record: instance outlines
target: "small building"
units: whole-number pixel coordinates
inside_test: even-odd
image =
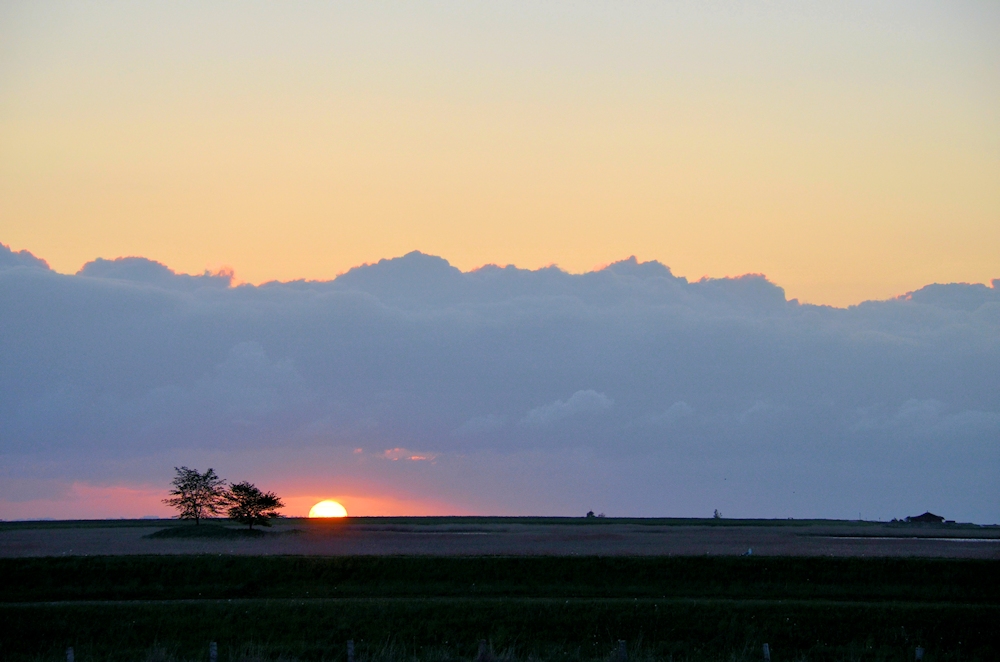
[[[944,522],[944,517],[939,516],[929,512],[926,512],[917,516],[909,516],[904,519],[908,523],[940,523]]]

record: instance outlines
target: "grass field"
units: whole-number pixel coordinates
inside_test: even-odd
[[[59,522],[0,522],[0,558],[67,556],[224,554],[254,556],[357,556],[361,555],[434,556],[735,556],[752,549],[756,555],[796,557],[830,556],[835,557],[970,558],[1000,560],[1000,527],[965,524],[936,525],[824,520],[776,520],[495,517],[421,517],[417,518],[346,518],[335,520],[279,519],[269,531],[246,531],[217,522],[187,523],[159,520],[126,520]]]
[[[768,642],[774,660],[912,660],[916,645],[927,648],[926,660],[1000,660],[1000,563],[990,560],[918,559],[707,557],[271,557],[217,556],[139,556],[0,559],[0,660],[65,660],[65,648],[73,645],[77,660],[207,660],[208,642],[218,641],[220,662],[254,659],[346,660],[346,640],[356,641],[359,661],[472,659],[485,638],[498,659],[609,660],[618,639],[627,641],[630,660],[761,660],[761,644]]]

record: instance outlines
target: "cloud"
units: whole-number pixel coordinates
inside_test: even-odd
[[[36,257],[26,250],[14,251],[7,245],[0,243],[0,269],[9,269],[18,267],[37,268],[46,270],[50,269],[48,263],[44,260]]]
[[[440,258],[416,253],[354,269],[334,280],[233,286],[231,274],[185,275],[146,259],[94,260],[75,275],[58,274],[28,252],[0,249],[0,478],[23,494],[72,493],[72,485],[166,485],[173,465],[213,466],[221,472],[316,486],[348,482],[352,491],[454,504],[460,511],[570,514],[593,509],[634,515],[695,514],[842,516],[880,512],[888,518],[929,509],[957,518],[1000,521],[1000,445],[1000,288],[981,285],[932,285],[898,298],[840,309],[799,304],[761,275],[690,282],[659,263],[628,259],[585,274],[488,266],[465,274]],[[0,517],[31,507],[14,503],[6,492],[0,496]]]
[[[788,409],[783,406],[778,406],[768,402],[758,400],[750,406],[738,414],[737,419],[742,425],[750,422],[764,420]]]
[[[403,448],[394,448],[383,451],[380,457],[393,461],[403,460],[414,461],[433,461],[437,455],[433,453],[424,453],[416,452]]]
[[[111,279],[149,284],[168,289],[194,290],[200,287],[228,287],[232,284],[233,276],[232,271],[223,271],[214,274],[207,271],[197,276],[176,273],[161,263],[139,257],[123,257],[112,260],[98,259],[84,265],[76,275],[85,277]]]
[[[573,417],[583,414],[602,412],[612,407],[614,402],[604,394],[591,390],[581,390],[576,392],[565,401],[559,400],[543,406],[531,409],[521,421],[522,425],[535,426],[546,426]]]
[[[684,401],[677,401],[664,411],[660,413],[647,416],[641,422],[652,425],[668,425],[689,417],[694,415],[694,409]]]
[[[1000,433],[1000,413],[974,410],[950,411],[946,404],[936,399],[919,400],[911,398],[889,413],[882,412],[880,408],[859,411],[852,429],[859,431],[881,433],[896,438],[911,439],[931,436],[942,438],[996,434]]]

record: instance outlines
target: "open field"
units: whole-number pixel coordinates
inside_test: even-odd
[[[910,660],[916,645],[927,647],[929,660],[995,660],[1000,649],[1000,563],[988,560],[863,558],[619,557],[342,557],[160,556],[4,559],[0,563],[0,658],[7,660],[58,660],[72,644],[79,660],[143,660],[152,653],[204,661],[209,641],[218,641],[221,662],[235,661],[251,646],[260,659],[282,655],[304,660],[345,660],[345,641],[356,640],[360,660],[469,660],[481,639],[511,659],[607,660],[617,641],[627,640],[632,659],[757,660],[764,641],[774,650],[774,660]]]
[[[762,643],[769,643],[773,660],[912,660],[916,645],[927,649],[925,660],[1000,660],[1000,571],[995,542],[963,542],[941,538],[998,539],[995,527],[916,527],[830,522],[738,522],[716,521],[453,518],[398,518],[326,522],[286,521],[263,538],[143,538],[153,531],[193,525],[147,521],[2,523],[0,533],[5,558],[0,558],[0,660],[64,660],[66,647],[73,646],[78,662],[129,660],[156,662],[207,660],[209,642],[218,642],[219,662],[270,660],[346,660],[346,640],[357,642],[357,662],[457,662],[475,659],[479,640],[486,640],[494,661],[613,662],[618,640],[626,640],[629,661],[761,660]],[[955,558],[951,547],[993,550],[983,558]],[[46,545],[13,553],[32,535]],[[710,554],[675,551],[706,545]],[[44,555],[69,540],[77,547]],[[754,556],[737,555],[752,544]],[[840,558],[829,556],[831,550],[847,550]],[[289,547],[306,551],[289,556]]]
[[[772,556],[902,556],[1000,559],[1000,527],[965,525],[923,525],[817,520],[726,520],[582,518],[349,518],[342,520],[283,519],[267,535],[256,538],[216,538],[150,539],[145,537],[166,527],[194,525],[170,520],[122,520],[66,522],[0,522],[0,557],[129,554],[366,555],[395,554],[418,555],[737,555],[752,549],[754,554]]]

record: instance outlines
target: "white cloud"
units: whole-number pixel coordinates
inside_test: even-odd
[[[530,410],[522,420],[522,424],[530,426],[546,426],[582,414],[602,412],[612,407],[615,402],[604,394],[591,390],[581,390],[574,393],[565,401],[559,400]]]

